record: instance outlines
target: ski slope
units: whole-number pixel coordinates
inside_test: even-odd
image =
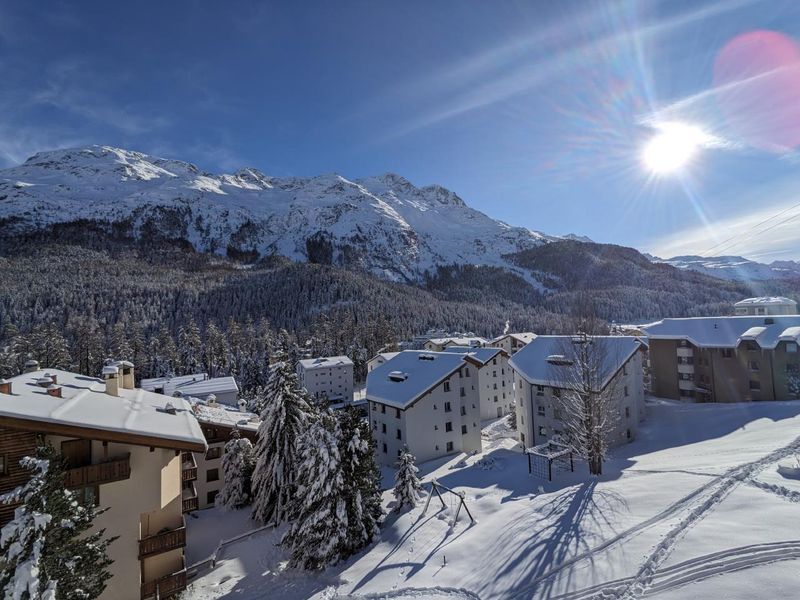
[[[552,483],[529,477],[526,460],[509,439],[494,434],[484,438],[484,454],[471,457],[461,456],[420,466],[423,475],[462,492],[477,523],[470,524],[465,514],[451,527],[453,501],[444,509],[434,500],[425,515],[422,505],[402,515],[389,514],[380,540],[360,555],[317,575],[288,571],[274,532],[258,534],[228,549],[216,569],[194,581],[186,597],[207,600],[214,598],[447,598],[466,599],[515,598],[575,600],[718,598],[749,600],[754,597],[795,597],[800,553],[800,534],[796,526],[800,509],[800,469],[794,456],[800,452],[800,403],[787,402],[722,405],[689,405],[652,400],[638,440],[613,452],[600,479],[589,479],[583,464],[573,473],[561,471]]]

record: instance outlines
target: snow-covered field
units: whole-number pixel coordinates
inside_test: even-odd
[[[284,552],[277,545],[280,532],[264,531],[224,548],[215,569],[194,580],[185,597],[200,600],[222,598],[251,599],[350,598],[438,599],[543,598],[564,600],[653,598],[657,600],[784,598],[797,597],[800,544],[800,471],[794,455],[800,448],[800,402],[784,402],[725,405],[687,405],[653,400],[638,440],[614,451],[601,479],[589,479],[584,465],[577,464],[575,473],[559,472],[552,483],[529,476],[525,456],[492,425],[492,435],[484,437],[484,454],[466,458],[461,456],[421,465],[421,475],[463,492],[477,523],[471,524],[463,511],[456,525],[450,525],[455,502],[443,509],[434,498],[426,515],[422,506],[401,515],[389,514],[380,540],[365,552],[318,575],[284,569]],[[189,554],[195,559],[217,539],[231,537],[249,525],[242,514],[212,511],[189,521]],[[199,551],[192,547],[196,541],[205,545]]]

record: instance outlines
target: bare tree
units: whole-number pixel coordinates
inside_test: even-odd
[[[592,336],[583,331],[567,339],[562,345],[561,354],[549,357],[553,383],[563,390],[558,401],[567,440],[577,454],[586,460],[592,475],[600,475],[611,435],[619,419],[619,408],[615,392],[616,378],[606,381],[618,363],[611,354],[607,338]]]

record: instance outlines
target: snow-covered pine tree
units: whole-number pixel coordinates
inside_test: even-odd
[[[423,492],[422,486],[418,476],[418,469],[415,464],[415,457],[409,452],[407,448],[402,449],[398,462],[398,469],[395,475],[395,484],[393,492],[396,503],[395,510],[400,511],[407,506],[414,508],[420,499]]]
[[[298,456],[298,444],[308,422],[312,409],[307,398],[307,392],[300,384],[296,374],[288,361],[285,353],[279,353],[272,367],[265,406],[261,418],[255,450],[255,466],[252,480],[253,518],[263,523],[281,523],[289,518],[290,503],[294,493]]]
[[[200,331],[193,318],[188,320],[188,322],[180,327],[178,335],[178,342],[180,358],[183,369],[190,374],[198,372],[201,368],[202,356],[202,345],[200,337]]]
[[[328,411],[323,411],[313,422],[301,439],[299,446],[301,460],[298,465],[293,513],[296,517],[280,543],[290,550],[290,566],[317,570],[336,563],[344,557],[343,553],[348,546],[348,514],[341,460],[339,449],[341,435],[337,419]]]
[[[243,392],[240,398],[245,401],[245,406],[246,410],[256,414],[261,415],[266,407],[268,398],[268,391],[267,387],[257,386],[255,388],[251,388]]]
[[[109,349],[109,355],[117,360],[132,360],[134,357],[134,351],[132,346],[128,339],[124,323],[119,321],[112,327],[111,339]]]
[[[94,518],[100,511],[80,504],[72,492],[64,488],[64,472],[62,464],[52,447],[39,447],[36,457],[25,457],[20,463],[31,473],[31,480],[7,494],[0,495],[0,504],[23,503],[16,508],[14,518],[0,530],[0,592],[3,598],[39,600],[90,600],[98,597],[104,590],[110,575],[108,568],[112,562],[106,554],[107,546],[116,538],[107,538],[103,529],[88,533]]]
[[[515,431],[517,430],[517,423],[516,402],[512,401],[510,405],[510,409],[506,419],[509,428]]]
[[[230,439],[225,445],[222,459],[223,481],[223,486],[216,499],[216,505],[231,509],[239,509],[251,503],[251,481],[254,459],[252,442],[241,436],[237,428],[234,428]]]
[[[374,452],[375,443],[368,422],[363,419],[358,410],[352,407],[347,407],[337,413],[340,432],[339,452],[341,459],[344,488],[343,495],[346,504],[347,520],[347,538],[340,557],[345,558],[359,551],[371,542],[379,534],[379,525],[383,515],[380,484],[381,472],[375,461]]]

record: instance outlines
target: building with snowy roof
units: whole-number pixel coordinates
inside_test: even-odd
[[[786,315],[797,315],[797,304],[794,300],[784,297],[754,297],[739,301],[734,304],[735,315],[740,316],[763,316]]]
[[[526,447],[536,446],[567,434],[566,413],[562,398],[574,388],[575,374],[575,345],[580,339],[572,336],[536,336],[508,361],[515,374],[518,440]],[[612,447],[635,439],[639,423],[645,416],[643,366],[645,345],[640,339],[630,336],[593,336],[587,339],[595,346],[598,389],[592,391],[610,394],[612,405],[616,407],[613,423],[608,432],[608,443]]]
[[[508,363],[509,355],[504,349],[495,347],[475,348],[460,346],[448,346],[443,352],[457,353],[470,356],[477,363],[478,381],[478,388],[482,420],[503,417],[509,413],[514,401],[513,382],[513,376]]]
[[[368,417],[377,443],[376,450],[378,461],[389,466],[394,466],[401,450],[405,447],[421,462],[460,452],[481,451],[480,402],[478,391],[478,369],[481,364],[469,355],[455,352],[432,352],[407,350],[400,353],[368,374],[366,392],[368,404]]]
[[[488,344],[488,340],[479,336],[450,336],[444,337],[430,338],[423,343],[423,350],[438,352],[449,346],[459,346],[482,347]]]
[[[205,400],[211,395],[215,397],[217,402],[231,406],[236,407],[238,402],[239,388],[233,376],[216,377],[210,378],[206,372],[186,375],[143,379],[140,384],[141,388],[150,391],[172,397],[177,395]]]
[[[502,348],[510,356],[514,354],[526,345],[536,337],[536,334],[531,332],[522,332],[518,333],[507,333],[495,338],[489,342],[489,346]]]
[[[134,599],[172,596],[186,587],[186,576],[183,549],[186,543],[184,513],[193,508],[191,501],[187,504],[186,481],[191,486],[191,474],[183,470],[183,457],[207,449],[204,436],[188,402],[180,398],[171,398],[134,387],[133,365],[125,360],[105,365],[100,379],[57,369],[39,369],[37,364],[26,365],[26,373],[0,382],[0,493],[7,492],[26,481],[28,473],[19,466],[21,457],[33,455],[42,441],[54,447],[66,460],[66,484],[82,501],[111,509],[97,516],[94,523],[97,528],[105,528],[109,536],[120,536],[108,548],[112,576],[101,599]],[[0,525],[7,523],[13,516],[14,505],[0,506]]]
[[[643,326],[648,337],[652,393],[660,397],[705,402],[725,402],[796,399],[798,395],[793,383],[800,375],[800,354],[797,347],[800,342],[800,315],[776,315],[772,316],[740,316],[667,319]]]
[[[353,362],[348,356],[330,356],[304,359],[299,361],[296,368],[297,374],[300,381],[312,398],[320,402],[325,401],[332,403],[350,403],[353,399]]]
[[[377,354],[367,362],[367,372],[370,372],[376,368],[381,365],[395,357],[399,352],[383,352]]]

